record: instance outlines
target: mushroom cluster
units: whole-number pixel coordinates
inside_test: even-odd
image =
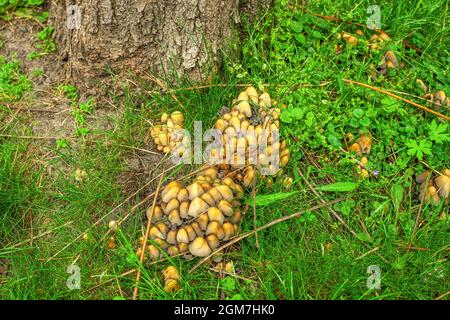
[[[369,49],[374,50],[380,50],[382,44],[390,39],[390,38],[385,32],[381,32],[378,34],[373,34],[370,39],[369,42]]]
[[[426,99],[432,104],[435,105],[437,110],[438,110],[442,107],[450,108],[450,100],[446,95],[444,91],[440,90],[434,93],[428,93],[423,96]]]
[[[182,255],[187,258],[208,256],[222,244],[237,235],[242,217],[240,200],[246,189],[252,185],[262,169],[266,169],[275,173],[288,163],[291,155],[285,141],[280,141],[278,136],[280,109],[273,106],[277,103],[272,101],[268,93],[258,94],[256,88],[248,87],[245,91],[241,92],[230,110],[224,113],[215,123],[214,128],[219,142],[218,147],[210,147],[208,164],[187,184],[173,180],[164,186],[159,196],[159,201],[155,208],[147,210],[147,219],[152,219],[149,234],[151,244],[147,244],[145,257],[156,260],[167,254],[171,256]],[[155,141],[163,131],[161,125],[159,131],[152,130]],[[140,256],[142,243],[145,238],[141,237],[138,242],[139,246],[136,253]],[[173,114],[170,119],[163,119],[167,125]]]
[[[164,291],[170,294],[180,290],[179,281],[180,278],[178,270],[173,266],[170,266],[163,270],[164,284]]]
[[[165,153],[168,153],[175,149],[177,145],[181,143],[184,137],[178,130],[184,129],[184,118],[183,114],[179,111],[175,111],[169,115],[166,113],[162,114],[161,119],[161,123],[156,125],[152,127],[150,133],[153,140],[157,147],[158,151],[161,151]]]
[[[231,169],[237,169],[242,168],[248,165],[254,165],[259,169],[264,166],[272,173],[277,173],[279,166],[285,166],[289,161],[290,157],[290,153],[285,141],[280,141],[278,133],[280,122],[280,110],[267,92],[263,93],[258,97],[258,93],[254,87],[248,87],[245,91],[241,92],[236,100],[233,101],[233,106],[230,112],[225,112],[216,122],[214,128],[218,131],[219,135],[218,147],[210,149],[208,156],[210,161],[222,165],[231,164]],[[248,171],[248,175],[253,175],[254,167]],[[251,179],[247,177],[245,185],[248,186]]]
[[[360,160],[358,163],[358,172],[359,176],[363,179],[368,178],[369,174],[368,170],[365,168],[368,163],[368,158],[361,155],[366,154],[366,155],[370,154],[372,143],[372,139],[370,136],[363,134],[353,143],[348,147],[348,151],[353,151],[359,156],[362,156]],[[347,139],[350,141],[355,140],[352,134],[347,135]]]
[[[448,200],[450,189],[450,169],[444,169],[438,176],[433,178],[430,171],[426,171],[416,177],[416,182],[420,184],[420,200],[428,204],[432,203],[433,205],[438,206],[442,199],[446,199],[447,202]]]
[[[380,66],[378,68],[378,72],[384,75],[386,74],[389,69],[396,69],[399,67],[399,63],[397,57],[393,51],[389,50],[384,54],[384,56]]]
[[[208,255],[219,246],[221,241],[225,241],[237,234],[239,223],[241,219],[241,212],[237,209],[240,205],[239,199],[239,193],[243,192],[242,188],[229,177],[220,178],[218,168],[212,167],[204,170],[194,179],[192,183],[186,186],[179,182],[175,181],[169,183],[165,186],[160,195],[161,201],[159,205],[154,208],[150,233],[150,239],[156,243],[147,246],[147,253],[154,259],[159,258],[163,249],[170,256],[182,254],[204,257]],[[149,208],[147,212],[149,217],[151,213]]]

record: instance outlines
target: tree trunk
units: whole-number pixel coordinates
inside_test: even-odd
[[[51,24],[55,26],[55,38],[61,58],[66,62],[66,77],[80,79],[102,76],[108,73],[108,69],[118,72],[129,70],[138,73],[143,70],[149,70],[161,73],[175,71],[180,76],[185,75],[198,80],[201,76],[201,69],[211,56],[214,60],[215,55],[231,36],[233,24],[238,22],[242,13],[254,15],[259,7],[268,7],[271,0],[97,0],[52,0],[49,8]]]

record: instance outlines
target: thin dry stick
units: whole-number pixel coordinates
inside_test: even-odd
[[[47,231],[30,238],[30,239],[23,241],[11,246],[9,248],[13,248],[18,247],[22,245],[37,239],[47,235],[61,228],[71,224],[74,221],[70,221],[66,223],[53,229]],[[6,247],[8,248],[8,246]]]
[[[304,175],[300,169],[297,170],[297,171],[311,191],[317,196],[322,203],[326,203],[326,202],[321,195],[309,182]],[[328,209],[339,222],[346,228],[347,228],[352,235],[357,236],[356,232],[351,229],[344,220],[333,208],[329,207],[328,208]]]
[[[239,279],[246,281],[255,282],[255,280],[247,278],[237,275],[236,274],[227,272],[228,271],[220,270],[220,271],[213,268],[208,268],[209,270],[217,273],[231,276],[236,278]]]
[[[34,136],[18,135],[0,134],[0,137],[12,138],[21,139],[26,139],[45,140],[59,140],[63,139],[70,140],[78,140],[77,138],[73,137],[63,137],[45,136]]]
[[[420,202],[419,209],[417,214],[416,219],[410,241],[409,247],[411,247],[413,242],[419,225],[420,217],[424,201],[424,199],[420,199],[423,200]],[[429,182],[431,179],[431,174],[426,181],[425,191],[428,187]]]
[[[128,219],[130,215],[134,213],[134,211],[150,199],[155,193],[153,192],[137,204],[131,208],[129,212],[120,220],[118,222],[119,227],[124,221]],[[213,165],[209,165],[205,167],[201,167],[201,168],[190,173],[174,181],[179,181],[187,178],[212,166]],[[175,165],[170,168],[167,170],[172,170],[173,168],[177,166],[178,165]],[[105,236],[106,236],[112,231],[110,230],[109,229]]]
[[[256,230],[257,226],[256,206],[256,205],[256,176],[253,182],[252,199],[253,197],[253,214],[254,230]],[[255,245],[258,250],[259,248],[259,240],[258,235],[259,234],[255,233]]]
[[[431,249],[427,248],[423,248],[419,247],[407,246],[408,247],[401,248],[401,249],[409,251],[427,251]]]
[[[355,259],[355,260],[359,260],[376,251],[379,250],[379,247],[376,247],[363,254]]]
[[[57,113],[60,111],[48,109],[39,109],[35,108],[29,109],[24,109],[19,107],[13,106],[8,106],[7,108],[14,110],[19,110],[21,112],[31,112],[48,113]]]
[[[341,147],[340,146],[340,151],[341,151],[349,155],[362,169],[367,169],[363,163],[352,155],[349,151],[346,150]]]
[[[85,233],[93,228],[98,225],[105,219],[115,211],[127,202],[152,182],[157,178],[155,177],[148,182],[142,187],[135,192],[126,199],[111,210],[106,214],[99,219],[93,224],[83,232],[78,235],[75,239],[70,242],[60,250],[47,260],[47,262],[48,262],[56,257],[62,252],[70,246],[77,241],[82,238]]]
[[[367,29],[370,27],[366,24],[364,24],[352,21],[347,21],[335,16],[328,16],[309,11],[303,8],[302,9],[304,12],[326,20],[337,22],[340,22],[351,25],[356,25]],[[404,45],[408,48],[414,49],[417,52],[422,54],[423,50],[405,40],[403,40]],[[389,36],[389,34],[385,31],[381,29],[370,29],[377,32],[380,34],[384,33],[385,34]]]
[[[90,291],[91,291],[107,283],[114,281],[117,277],[115,274],[114,277],[96,285],[94,287],[87,289]],[[120,277],[123,277],[133,273],[136,272],[136,269],[131,269],[133,270],[130,270],[121,274]]]
[[[445,120],[450,121],[450,117],[447,116],[419,104],[412,101],[399,96],[382,89],[363,83],[347,79],[343,79],[344,82],[364,87],[379,92],[397,99],[428,112],[437,116]]]
[[[434,300],[440,300],[450,294],[450,291],[447,291],[447,292],[441,295]]]
[[[189,273],[191,273],[208,260],[213,256],[224,249],[258,232],[268,228],[276,224],[295,218],[300,216],[306,212],[313,211],[335,204],[344,200],[344,198],[339,198],[334,200],[314,206],[306,210],[300,211],[296,213],[276,219],[252,231],[245,233],[240,236],[235,238],[218,248],[213,252],[209,255],[205,257],[197,263],[194,267],[189,270]]]
[[[120,294],[123,299],[124,297],[124,295],[120,284],[117,276],[113,277],[115,278],[119,291]]]
[[[178,103],[181,108],[186,111],[187,111],[184,106],[177,97],[174,92],[171,92],[168,88],[167,84],[162,80],[153,76],[146,72],[144,72],[150,80],[157,84],[163,91],[168,92],[174,101]]]
[[[149,150],[136,147],[129,146],[120,144],[117,144],[117,146],[125,148],[134,149],[132,150],[141,151],[147,153],[156,155],[160,155],[160,153],[153,151]]]
[[[328,209],[332,212],[333,216],[350,231],[351,234],[357,238],[358,238],[356,232],[351,229],[345,222],[342,217],[330,207]],[[298,172],[302,177],[305,182],[311,190],[316,196],[318,196],[322,203],[326,202],[325,201],[321,196],[319,192],[314,188],[304,176],[302,172],[298,168]],[[380,254],[376,254],[385,262],[387,262],[387,260]]]
[[[163,170],[154,196],[153,203],[151,209],[150,216],[148,219],[145,236],[144,235],[144,240],[142,246],[142,250],[139,259],[140,263],[140,267],[143,263],[146,249],[147,242],[149,235],[150,231],[150,227],[152,222],[153,215],[159,193],[160,188],[163,181],[164,175],[164,170]],[[138,293],[140,279],[141,273],[141,268],[139,267],[137,271],[136,279],[136,283],[133,294],[133,300],[136,300]]]
[[[210,84],[187,87],[183,87],[174,89],[169,89],[165,87],[162,87],[166,93],[173,93],[183,91],[188,91],[204,89],[219,87],[246,87],[254,85],[250,83],[242,84],[243,83],[236,84],[232,84],[220,83],[218,84]],[[318,85],[307,83],[289,85],[279,84],[281,85],[273,84],[269,84],[267,83],[261,85],[264,87],[286,87],[291,88],[318,87],[316,86],[322,87],[328,85],[334,81],[321,81]],[[155,94],[159,94],[161,92],[151,92]]]
[[[434,172],[439,175],[442,175],[442,173],[435,169],[431,167],[426,162],[422,161],[420,161],[422,164],[426,166],[426,167]]]

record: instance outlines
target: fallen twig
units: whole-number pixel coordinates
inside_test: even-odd
[[[42,233],[32,237],[29,239],[18,243],[11,246],[10,247],[6,246],[8,248],[13,248],[18,247],[22,245],[47,235],[55,231],[56,230],[69,225],[74,222],[73,221],[69,221],[64,224],[55,228]]]
[[[421,109],[427,112],[435,115],[445,120],[450,121],[450,117],[449,117],[431,109],[427,107],[421,105],[412,101],[399,96],[385,90],[363,83],[352,80],[346,79],[341,79],[346,83],[347,83],[356,85],[368,88],[375,91],[379,92],[392,97],[399,100]]]
[[[83,232],[81,233],[74,239],[66,245],[56,253],[50,258],[47,261],[47,262],[53,259],[70,246],[78,240],[82,238],[84,234],[93,228],[98,225],[109,216],[116,210],[118,209],[126,203],[156,179],[157,175],[156,177],[152,179],[127,198],[121,203],[119,204],[99,219],[93,224]],[[110,234],[107,232],[103,239],[105,238],[107,234]],[[122,224],[119,220],[118,225]]]
[[[123,218],[118,221],[118,226],[119,226],[126,220],[127,220],[130,215],[134,213],[134,211],[149,200],[155,194],[154,192],[150,194],[137,204],[133,206],[130,210]],[[188,174],[174,181],[179,181],[189,177],[207,168],[212,166],[213,165],[208,165],[210,166],[203,167]],[[112,230],[108,230],[104,237],[101,239],[105,239],[105,238],[111,231]],[[175,165],[170,168],[167,171],[171,170],[177,166],[178,165]],[[145,184],[148,185],[149,183]],[[152,181],[154,180],[153,178]]]
[[[253,215],[254,229],[255,231],[257,227],[257,223],[256,206],[256,176],[253,182],[252,199],[253,197]],[[258,235],[259,234],[255,233],[255,245],[258,250],[259,248],[259,240]]]
[[[360,256],[356,258],[355,259],[355,260],[359,260],[376,251],[379,250],[379,247],[376,247],[368,251]]]
[[[368,25],[352,21],[347,21],[335,16],[328,16],[309,11],[303,8],[301,9],[306,13],[313,15],[322,19],[331,21],[336,22],[340,22],[351,25],[356,25],[360,27],[362,27],[366,29],[369,29]],[[414,50],[419,53],[423,53],[423,50],[405,40],[403,40],[404,45],[408,48],[410,48]],[[384,33],[385,34],[391,37],[387,32],[381,29],[370,29],[372,30],[380,34]]]
[[[117,277],[117,275],[114,275],[112,278],[105,281],[96,285],[95,286],[88,289],[90,291],[95,289],[107,283],[114,281]],[[123,277],[129,275],[137,271],[136,269],[133,269],[126,272],[125,272],[118,276]]]
[[[321,195],[309,182],[304,175],[300,169],[297,169],[298,172],[300,176],[301,176],[305,183],[309,188],[319,199],[322,203],[326,203],[326,202]],[[337,220],[346,228],[347,228],[352,235],[357,236],[356,232],[351,229],[344,220],[333,208],[329,207],[328,208],[328,209]]]
[[[73,137],[64,137],[44,136],[34,136],[18,135],[0,134],[0,137],[11,138],[22,139],[49,140],[63,140],[61,139],[70,140],[78,140],[77,138]]]
[[[144,259],[146,248],[147,242],[149,235],[150,231],[150,227],[152,222],[153,215],[160,189],[162,183],[164,178],[164,170],[163,170],[156,190],[154,194],[153,204],[152,205],[150,213],[150,217],[148,219],[145,236],[144,235],[144,240],[142,246],[142,250],[139,258],[140,266],[142,266]],[[136,300],[138,294],[139,284],[141,273],[141,268],[139,267],[137,271],[136,279],[136,283],[133,294],[133,300]]]
[[[450,291],[447,291],[447,292],[441,295],[434,300],[440,300],[450,294]]]
[[[276,224],[295,218],[300,216],[306,212],[313,211],[329,206],[344,200],[344,198],[339,198],[325,203],[319,204],[308,209],[286,216],[279,218],[268,223],[252,231],[245,233],[240,236],[235,238],[218,248],[209,255],[205,257],[201,260],[192,268],[188,271],[191,273],[208,260],[213,256],[224,249],[258,232],[268,228]]]

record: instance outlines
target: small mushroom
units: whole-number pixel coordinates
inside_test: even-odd
[[[190,225],[198,237],[199,236],[203,236],[203,231],[202,231],[198,222],[192,222],[194,223],[190,223],[192,224]]]
[[[182,225],[183,221],[180,215],[179,210],[175,209],[171,211],[168,216],[168,219],[173,226],[178,226]]]
[[[206,211],[209,207],[209,205],[203,200],[199,197],[198,197],[191,201],[188,212],[188,215],[195,218],[198,217],[201,213]]]
[[[428,186],[428,187],[421,198],[421,200],[425,202],[426,203],[431,203],[436,206],[439,205],[441,199],[440,198],[437,189],[433,186]]]
[[[111,220],[108,225],[110,229],[110,230],[115,231],[117,231],[119,227],[119,225],[117,221],[115,220]]]
[[[258,104],[258,95],[257,90],[252,86],[250,86],[246,88],[245,92],[248,96],[248,97],[253,103]]]
[[[224,216],[222,212],[216,207],[210,207],[207,212],[209,220],[210,221],[216,221],[220,223],[221,224],[223,224],[224,220]]]
[[[174,123],[179,124],[183,124],[184,120],[184,118],[183,114],[179,111],[174,111],[170,116],[170,118]]]
[[[431,172],[430,171],[426,171],[424,172],[418,176],[416,178],[416,182],[419,183],[424,183],[428,180],[428,176],[429,177]],[[431,182],[432,184],[432,181]]]
[[[240,210],[236,210],[233,214],[233,215],[229,217],[229,221],[234,224],[239,224],[241,220],[242,216],[242,214]]]
[[[225,222],[222,226],[222,228],[224,232],[224,236],[223,240],[227,241],[235,235],[235,229],[233,224],[229,222]]]
[[[190,242],[188,233],[187,232],[185,228],[180,228],[177,233],[176,238],[177,242],[180,243],[188,243]]]
[[[200,197],[204,202],[208,204],[208,206],[214,206],[216,202],[216,201],[209,192],[211,191],[211,190],[201,195]]]
[[[358,145],[359,144],[361,151],[362,154],[369,154],[371,150],[372,140],[372,139],[370,136],[366,135],[361,135],[357,141]]]
[[[252,166],[250,166],[248,170],[247,170],[245,175],[243,179],[243,182],[244,186],[248,187],[253,184],[253,183],[255,179],[255,172]]]
[[[179,184],[180,183],[169,183],[163,190],[161,193],[161,198],[163,202],[167,203],[174,198],[176,198],[179,191],[180,191],[181,187]]]
[[[248,101],[242,101],[238,104],[237,109],[237,110],[243,114],[248,118],[250,118],[252,115],[252,110],[250,105]]]
[[[215,234],[211,234],[207,236],[206,235],[206,240],[211,250],[214,250],[219,246],[220,242],[220,241]]]
[[[185,188],[181,188],[183,189],[180,189],[177,195],[177,199],[179,202],[183,202],[189,200],[189,193],[187,189]]]
[[[435,178],[435,182],[439,195],[443,198],[447,199],[449,195],[450,189],[450,170],[446,169],[442,171],[442,174]]]
[[[205,239],[201,237],[197,237],[196,239],[189,244],[189,251],[192,255],[202,257],[208,256],[212,251],[208,244],[208,243]]]
[[[107,248],[112,250],[116,248],[116,241],[114,236],[111,236],[108,240],[107,244]]]
[[[266,92],[264,92],[264,93],[260,95],[259,100],[259,106],[263,108],[270,108],[272,103],[271,100],[270,95]]]
[[[163,113],[161,116],[161,121],[162,123],[166,123],[169,118],[169,115],[167,113]]]
[[[160,250],[154,245],[150,245],[146,246],[146,252],[154,259],[158,259],[160,256]]]
[[[229,202],[225,200],[220,200],[217,206],[220,211],[226,216],[231,216],[233,213],[233,208],[230,202]]]
[[[180,278],[180,276],[178,271],[174,266],[170,266],[163,270],[163,272],[164,280],[166,281],[170,279],[179,280]]]
[[[189,238],[189,242],[190,241],[194,240],[197,236],[197,235],[195,231],[191,225],[188,225],[184,227]]]
[[[167,254],[172,257],[177,255],[180,254],[179,250],[177,246],[172,245],[167,248]]]
[[[167,215],[168,214],[172,211],[179,208],[180,204],[180,203],[177,198],[174,198],[169,201],[164,209],[164,211]]]
[[[180,217],[183,218],[188,218],[188,209],[189,211],[190,202],[188,201],[186,201],[181,203],[179,209]]]
[[[215,221],[211,221],[208,225],[205,233],[207,236],[211,234],[214,234],[219,238],[217,239],[222,240],[223,239],[225,235],[221,225],[219,222]]]
[[[167,235],[166,240],[169,244],[174,245],[177,243],[177,238],[176,240],[177,234],[177,230],[170,230]]]
[[[155,206],[154,211],[153,210],[152,222],[156,222],[160,220],[164,217],[164,213],[161,208],[160,206]],[[152,207],[150,206],[146,211],[146,215],[147,219],[150,219],[151,211]]]
[[[222,198],[228,201],[232,201],[233,199],[233,195],[232,191],[229,186],[224,185],[220,185],[215,187],[215,188],[222,196]]]
[[[170,279],[165,282],[164,291],[167,293],[171,294],[176,292],[180,290],[179,282],[177,280],[173,279]]]
[[[199,197],[200,196],[204,193],[204,191],[199,182],[194,182],[186,188],[188,190],[189,194],[189,199],[192,200]]]
[[[158,227],[154,226],[150,228],[149,234],[151,239],[158,239],[156,238],[164,239],[166,238],[166,234],[165,236]]]

